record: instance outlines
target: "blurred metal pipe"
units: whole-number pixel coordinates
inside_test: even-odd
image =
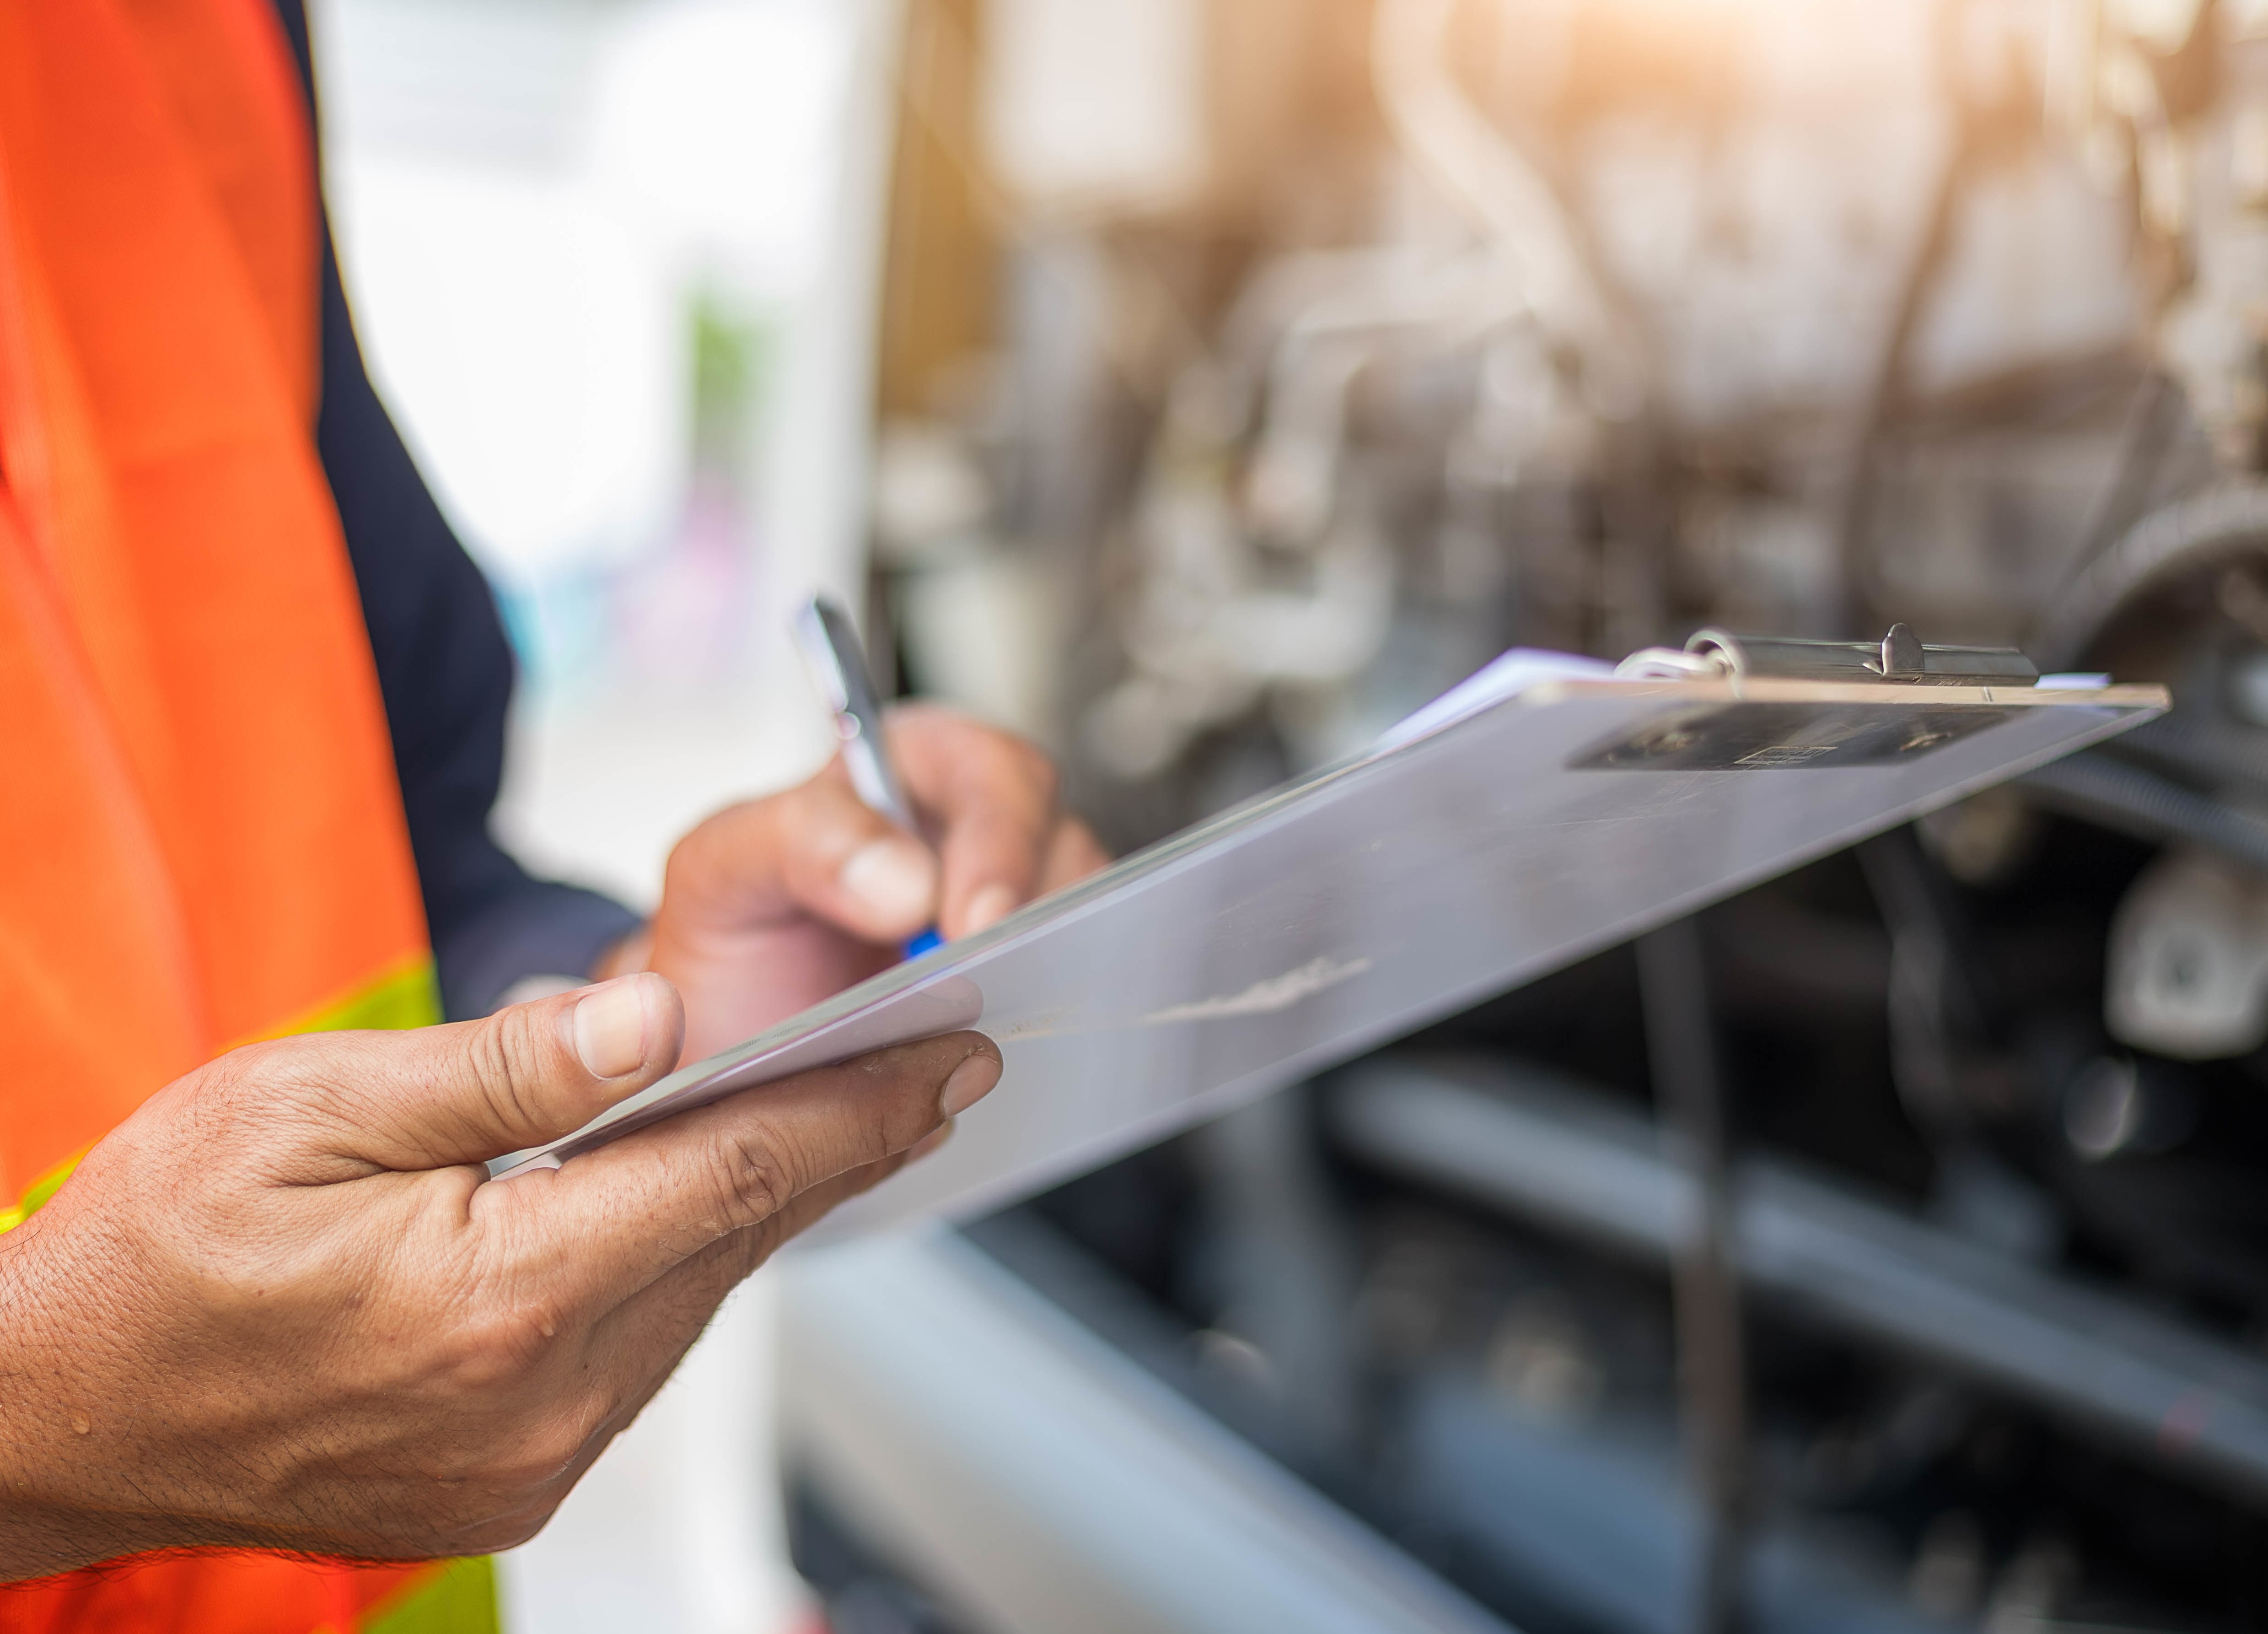
[[[2033,771],[2020,780],[2020,786],[2046,803],[2139,838],[2154,840],[2181,840],[2210,849],[2257,870],[2268,873],[2268,824],[2146,769],[2099,752],[2084,751]]]
[[[2067,1280],[1971,1244],[1785,1165],[1754,1161],[1742,1166],[1738,1209],[1739,1268],[1749,1288],[1818,1323],[1867,1336],[2029,1401],[2148,1460],[2268,1505],[2268,1366],[2241,1349]],[[1374,1165],[1638,1257],[1666,1261],[1689,1234],[1697,1201],[1692,1179],[1666,1154],[1650,1122],[1547,1077],[1494,1062],[1382,1058],[1340,1074],[1326,1099],[1328,1128],[1344,1146]]]
[[[895,1566],[992,1634],[1244,1634],[1265,1629],[1321,1634],[1510,1634],[1510,1630],[1401,1550],[1256,1451],[961,1237],[897,1234],[792,1255],[781,1267],[781,1436],[788,1463]]]

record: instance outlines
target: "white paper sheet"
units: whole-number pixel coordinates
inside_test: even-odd
[[[968,939],[900,966],[726,1054],[682,1070],[563,1142],[492,1165],[499,1175],[558,1162],[658,1117],[806,1068],[957,1027],[981,1027],[1002,1046],[1005,1077],[942,1151],[836,1212],[814,1235],[830,1237],[913,1217],[994,1207],[1835,849],[2138,723],[2165,706],[2160,688],[2064,689],[1615,679],[1514,654],[1395,729],[1379,749],[1163,842]]]

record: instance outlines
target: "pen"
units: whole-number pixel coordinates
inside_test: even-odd
[[[793,627],[805,658],[832,711],[844,762],[858,796],[867,807],[917,838],[920,832],[887,753],[880,712],[862,645],[844,610],[824,596],[814,596],[797,614]],[[944,944],[934,925],[917,933],[904,947],[905,957],[915,958]]]

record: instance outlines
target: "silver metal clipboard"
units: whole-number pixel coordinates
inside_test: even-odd
[[[1002,1047],[1005,1077],[942,1151],[843,1207],[809,1236],[818,1241],[927,1216],[963,1216],[998,1206],[1836,849],[2136,725],[2167,707],[2161,688],[1892,678],[1822,679],[1719,665],[1700,678],[1545,678],[1438,723],[1213,818],[954,944],[896,967],[724,1054],[686,1068],[563,1141],[492,1164],[498,1177],[560,1163],[659,1117],[800,1071],[946,1030],[979,1027]]]

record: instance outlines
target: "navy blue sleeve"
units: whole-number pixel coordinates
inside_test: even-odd
[[[597,893],[533,877],[494,840],[488,824],[501,779],[513,663],[490,589],[438,509],[368,378],[345,297],[326,214],[322,241],[320,456],[337,504],[371,640],[446,1011],[453,1019],[487,1014],[511,984],[534,973],[581,974],[639,921],[629,909]],[[276,0],[280,13],[314,106],[304,0]]]

